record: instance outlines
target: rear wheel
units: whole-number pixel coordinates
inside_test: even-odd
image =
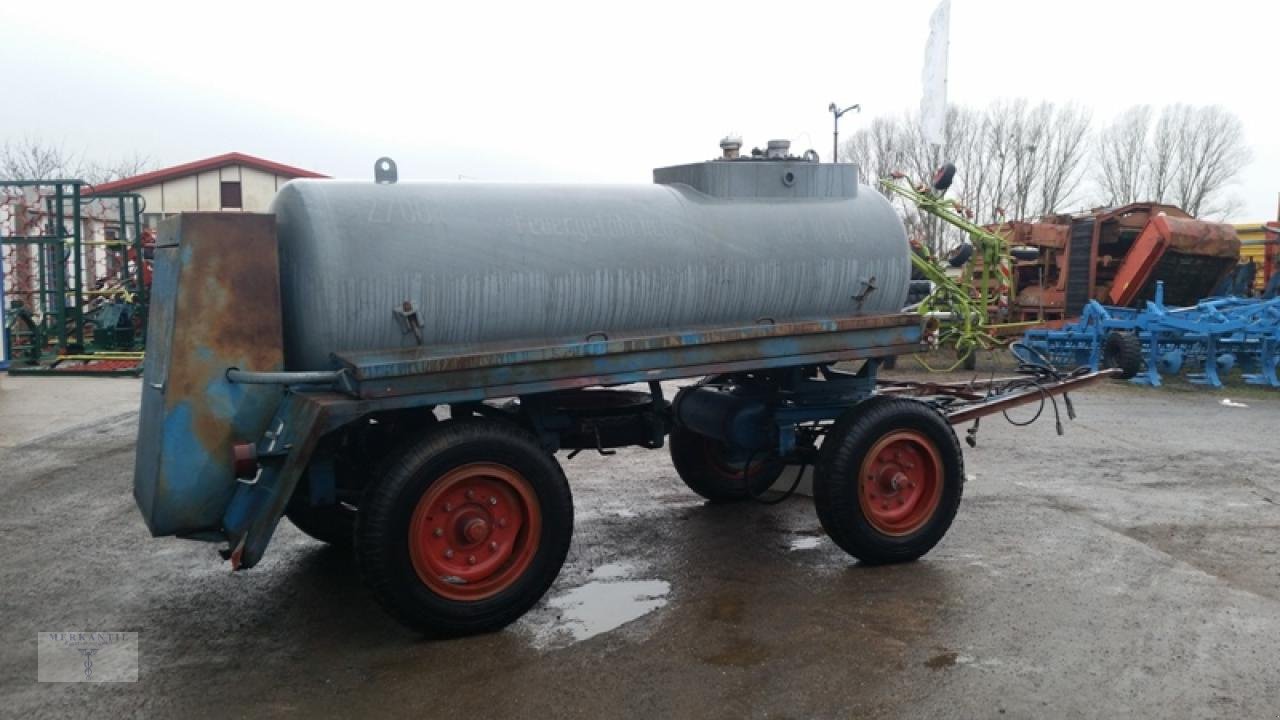
[[[296,527],[308,536],[339,548],[347,549],[352,548],[356,515],[356,509],[340,503],[322,506],[313,506],[307,503],[307,498],[295,496],[287,508],[285,514]]]
[[[456,636],[500,629],[521,616],[540,599],[557,575],[568,552],[574,515],[569,487],[559,464],[524,431],[501,421],[471,419],[440,424],[393,462],[386,473],[367,488],[356,523],[356,550],[362,573],[380,604],[407,627],[433,636]]]
[[[684,428],[676,427],[669,436],[670,455],[677,473],[688,487],[707,500],[714,502],[737,502],[764,493],[775,483],[785,468],[785,464],[772,453],[752,451],[731,447],[719,441]]]
[[[964,476],[962,451],[950,426],[940,413],[918,401],[876,396],[854,407],[838,420],[824,440],[815,474],[814,499],[820,522],[837,545],[860,560],[876,564],[911,561],[925,554],[937,544],[951,526],[961,499]]]
[[[335,502],[327,505],[311,505],[309,482],[313,469],[309,466],[286,508],[285,515],[297,528],[310,537],[337,547],[349,549],[353,547],[357,505],[364,490],[373,479],[379,477],[394,454],[394,448],[422,435],[437,422],[431,408],[386,413],[354,423],[338,433],[320,439],[325,453],[332,458],[331,470],[335,484]]]

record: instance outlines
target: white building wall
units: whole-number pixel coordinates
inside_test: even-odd
[[[220,202],[220,177],[218,169],[202,173],[196,176],[198,187],[197,206],[192,208],[182,208],[176,211],[216,211],[221,209]]]
[[[197,176],[193,175],[167,181],[162,184],[162,195],[163,213],[168,214],[184,211],[199,210]]]
[[[140,193],[144,200],[144,213],[163,213],[163,202],[161,188],[158,184],[140,189],[134,192]]]
[[[279,186],[284,184],[288,179],[247,167],[240,167],[243,206],[245,211],[254,212],[263,212],[267,210]]]
[[[179,212],[208,211],[221,211],[221,182],[241,182],[241,208],[225,208],[225,211],[266,212],[277,190],[292,178],[264,172],[255,168],[239,165],[234,165],[172,180],[135,190],[146,200],[145,213],[153,224],[159,219]]]

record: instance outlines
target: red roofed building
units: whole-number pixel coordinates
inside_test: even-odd
[[[196,211],[238,211],[261,212],[266,210],[279,187],[290,180],[297,178],[326,178],[323,174],[235,152],[154,171],[96,186],[85,194],[103,193],[136,192],[144,197],[146,204],[144,219],[148,225],[155,226],[161,218],[181,212]]]

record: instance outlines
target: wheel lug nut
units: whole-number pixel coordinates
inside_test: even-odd
[[[472,555],[468,557],[468,563],[471,565],[475,565],[477,561],[475,556],[473,555]]]
[[[489,547],[490,551],[496,552],[498,549],[498,544],[495,542],[490,542]]]
[[[469,489],[465,493],[468,500],[474,500],[475,496],[475,495],[474,491]]]
[[[451,549],[447,549],[444,554],[445,558],[448,559],[452,559],[454,555],[454,551]]]
[[[443,529],[441,528],[437,528],[433,531],[433,535],[436,537],[442,537],[443,533]]]
[[[490,496],[488,499],[489,504],[492,506],[497,504],[497,500],[495,496]]]
[[[452,512],[453,506],[451,503],[445,503],[443,507],[444,511],[447,513]]]
[[[507,524],[507,519],[504,517],[498,519],[497,523],[499,527],[506,527],[508,523]]]

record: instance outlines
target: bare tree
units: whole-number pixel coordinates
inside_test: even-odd
[[[976,135],[981,131],[982,119],[979,114],[964,108],[952,106],[948,111],[945,130],[945,144],[940,147],[928,143],[924,137],[917,116],[912,113],[874,118],[869,125],[856,131],[845,143],[842,156],[861,165],[864,182],[874,185],[895,172],[903,172],[915,181],[928,180],[936,168],[949,160],[964,166],[969,158],[982,159],[982,155],[974,149],[978,142]],[[903,204],[900,208],[909,233],[933,252],[942,252],[958,243],[964,235],[935,217],[920,215],[915,208]],[[975,187],[981,190],[983,173],[979,172],[959,175],[951,191],[953,197],[962,198],[968,188]],[[964,178],[976,178],[976,182],[970,183]]]
[[[851,135],[843,147],[843,157],[861,164],[864,181],[872,184],[898,170],[918,181],[929,179],[934,169],[948,161],[956,163],[957,175],[949,193],[982,225],[1007,219],[1028,219],[1060,212],[1088,193],[1100,193],[1107,204],[1116,205],[1143,200],[1177,203],[1192,214],[1223,214],[1235,207],[1224,193],[1250,158],[1239,119],[1223,109],[1170,106],[1156,116],[1148,105],[1131,108],[1099,133],[1092,133],[1092,112],[1078,105],[1030,104],[1024,99],[996,101],[982,111],[954,106],[948,110],[945,143],[939,147],[925,141],[915,114],[878,117]],[[935,218],[923,216],[904,204],[901,210],[913,235],[938,253],[961,241],[964,236]],[[1096,189],[1082,189],[1086,176],[1096,180]]]
[[[1194,216],[1223,213],[1228,207],[1220,203],[1223,189],[1237,180],[1242,170],[1252,160],[1252,152],[1246,144],[1242,124],[1237,116],[1219,106],[1192,108],[1184,106],[1173,106],[1178,109],[1176,133],[1177,137],[1177,164],[1172,170],[1172,197],[1175,203]]]
[[[1146,166],[1143,173],[1146,178],[1145,191],[1141,199],[1156,202],[1166,202],[1169,198],[1173,177],[1173,169],[1180,151],[1179,146],[1180,141],[1178,127],[1184,122],[1185,106],[1173,106],[1164,109],[1156,122],[1146,154]]]
[[[83,170],[83,162],[81,157],[69,151],[63,146],[54,144],[31,138],[24,138],[19,141],[6,141],[0,148],[0,179],[13,180],[34,180],[70,178],[77,178]]]
[[[1037,154],[1039,185],[1039,198],[1037,213],[1041,215],[1054,213],[1072,201],[1084,178],[1089,146],[1088,141],[1092,118],[1091,112],[1075,104],[1050,109]]]
[[[904,154],[904,127],[896,118],[884,117],[877,117],[866,127],[858,130],[847,140],[843,149],[845,159],[860,164],[864,182],[878,188],[878,180],[887,177],[900,168]]]
[[[83,179],[92,184],[99,184],[139,174],[152,169],[154,165],[150,158],[137,152],[108,162],[87,162],[82,154],[73,153],[64,146],[33,138],[24,138],[17,141],[6,141],[0,148],[0,179],[13,180]]]
[[[1038,159],[1054,108],[1046,102],[1030,109],[1023,100],[1016,104],[1010,128],[1009,149],[1011,155],[1010,206],[1005,209],[1011,218],[1024,218],[1036,211],[1033,205],[1036,189],[1041,179],[1038,174],[1040,167]]]
[[[948,143],[946,149],[947,160],[958,168],[951,196],[957,199],[973,214],[975,219],[986,216],[989,211],[984,202],[987,195],[988,173],[991,157],[986,151],[985,144],[987,117],[982,113],[966,108],[951,108],[948,115]]]
[[[1143,194],[1146,181],[1147,148],[1152,112],[1150,106],[1138,105],[1128,110],[1098,134],[1095,164],[1096,180],[1109,205],[1119,206],[1139,200]]]
[[[1225,192],[1252,158],[1238,117],[1219,106],[1196,107],[1179,104],[1163,108],[1152,125],[1152,110],[1146,106],[1133,107],[1099,135],[1097,179],[1108,204],[1117,205],[1138,201],[1174,203],[1193,215],[1225,215],[1237,206],[1236,198],[1227,196]]]
[[[83,173],[84,178],[92,185],[97,185],[133,176],[147,172],[155,168],[151,158],[138,152],[122,157],[113,162],[97,163],[90,163]]]

